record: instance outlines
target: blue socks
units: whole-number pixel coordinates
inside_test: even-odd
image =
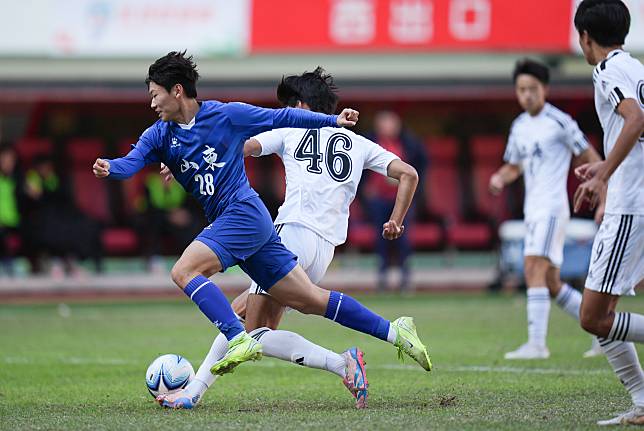
[[[344,326],[386,341],[389,330],[390,322],[384,319],[371,311],[350,296],[335,291],[331,291],[328,305],[325,313],[325,317],[338,323]]]
[[[199,308],[202,312],[211,322],[215,324],[225,337],[230,340],[240,333],[244,332],[244,328],[237,318],[228,301],[219,288],[207,278],[199,274],[189,282],[183,291]]]

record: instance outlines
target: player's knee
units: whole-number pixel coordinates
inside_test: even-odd
[[[580,325],[585,331],[597,336],[606,337],[610,329],[606,330],[605,326],[604,321],[601,316],[598,316],[582,306],[580,310]]]
[[[189,283],[194,276],[194,272],[190,266],[186,265],[180,260],[175,263],[172,269],[170,274],[173,281],[176,284],[182,289]]]

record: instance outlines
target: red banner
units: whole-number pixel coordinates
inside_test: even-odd
[[[571,1],[561,0],[314,0],[254,0],[253,5],[250,49],[252,53],[301,52],[381,52],[404,51],[516,51],[531,50],[544,52],[570,52],[570,38],[572,6]]]

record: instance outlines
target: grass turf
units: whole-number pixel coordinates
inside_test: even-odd
[[[324,371],[307,369],[266,357],[259,363],[243,364],[234,374],[220,378],[194,411],[167,411],[154,404],[145,388],[144,374],[148,364],[160,353],[181,353],[197,368],[216,333],[194,306],[185,300],[152,302],[51,305],[0,305],[0,429],[160,429],[229,430],[271,429],[290,430],[317,429],[498,429],[591,429],[596,421],[629,408],[629,397],[609,368],[605,358],[581,359],[581,355],[590,345],[590,337],[582,333],[575,322],[553,304],[548,342],[552,357],[545,361],[503,361],[503,352],[516,348],[526,337],[524,297],[450,296],[429,295],[406,298],[391,296],[362,296],[362,302],[387,318],[414,315],[421,337],[429,345],[435,370],[427,374],[408,359],[404,365],[398,364],[394,347],[320,318],[289,313],[281,329],[294,330],[313,341],[338,352],[356,344],[365,350],[370,388],[369,409],[358,412],[338,377]],[[623,298],[620,309],[644,313],[644,298]]]

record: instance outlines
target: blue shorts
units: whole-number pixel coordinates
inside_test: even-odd
[[[243,201],[236,202],[227,207],[221,215],[211,224],[204,229],[195,239],[207,245],[218,257],[222,265],[222,272],[232,266],[237,265],[257,283],[262,289],[267,290],[289,273],[297,265],[297,257],[284,246],[274,228],[270,214],[259,197],[254,197]]]

